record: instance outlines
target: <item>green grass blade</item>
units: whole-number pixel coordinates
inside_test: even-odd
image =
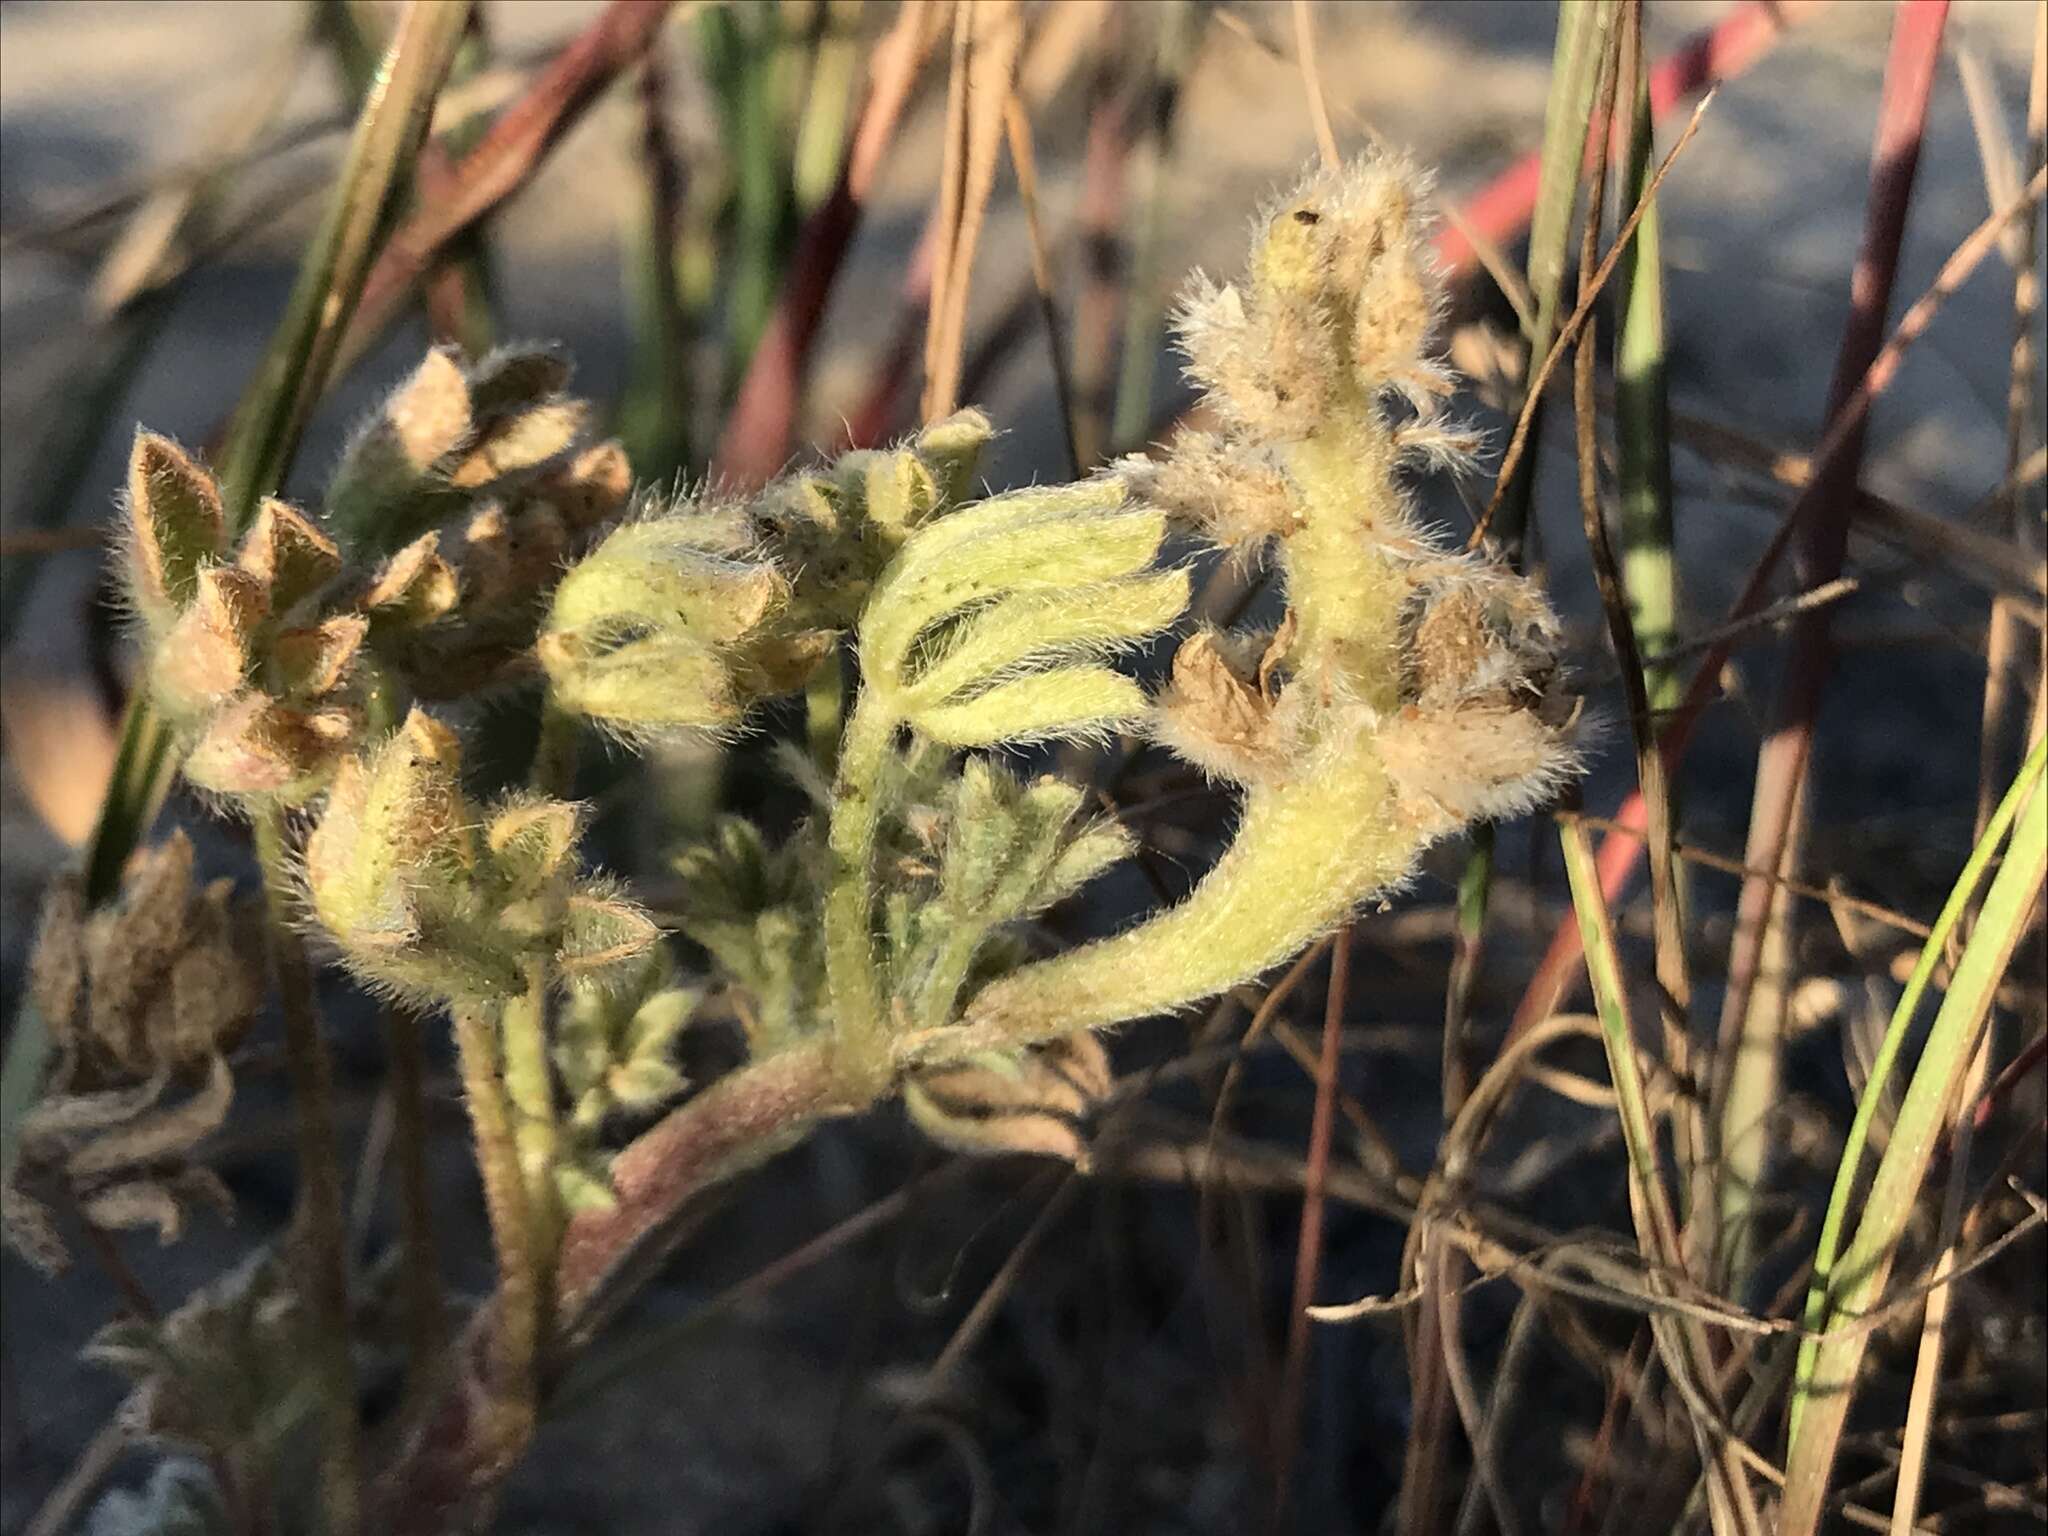
[[[1618,302],[1615,368],[1615,407],[1623,582],[1639,647],[1646,658],[1665,654],[1677,644],[1676,562],[1674,554],[1664,288],[1659,211],[1653,199],[1620,261],[1615,279]],[[1635,31],[1634,95],[1622,184],[1623,208],[1641,203],[1656,165],[1645,61],[1640,45],[1640,10],[1630,18]],[[1683,677],[1670,663],[1647,663],[1645,681],[1653,714],[1676,708],[1683,690]]]
[[[1880,1042],[1839,1159],[1812,1260],[1812,1282],[1806,1291],[1806,1338],[1802,1342],[1790,1417],[1790,1438],[1797,1442],[1810,1394],[1810,1380],[1821,1345],[1819,1330],[1826,1322],[1837,1281],[1837,1259],[1851,1199],[1885,1088],[1932,976],[2011,827],[2041,779],[2048,756],[2048,743],[2036,743],[1986,827],[1941,908]],[[2029,822],[2021,826],[2020,837],[2039,819],[2043,801],[2038,797],[2028,805]]]
[[[2048,762],[2048,743],[2036,743],[1944,905],[1889,1024],[1843,1150],[1815,1258],[1815,1282],[1806,1302],[1807,1337],[1800,1342],[1786,1465],[1785,1533],[1810,1532],[1819,1526],[1831,1468],[1870,1332],[1854,1323],[1873,1308],[1949,1117],[1950,1101],[1971,1058],[1995,994],[2048,875],[2048,793],[2042,793],[2042,769]],[[1853,1235],[1837,1260],[1835,1250],[1876,1107],[1931,974],[2008,828],[2012,838],[1926,1040]]]
[[[1538,197],[1531,222],[1527,280],[1535,305],[1535,322],[1527,338],[1530,350],[1528,377],[1533,378],[1552,347],[1565,301],[1564,283],[1589,127],[1608,35],[1617,20],[1615,0],[1561,0],[1552,72],[1546,109]],[[1511,553],[1518,553],[1533,493],[1537,433],[1531,433],[1530,445],[1491,522],[1494,534]]]
[[[234,527],[246,526],[261,499],[282,481],[314,404],[325,387],[345,327],[361,294],[389,198],[405,182],[428,129],[433,102],[453,62],[471,10],[468,0],[414,0],[400,21],[353,132],[332,199],[305,256],[283,316],[238,408],[217,470]]]

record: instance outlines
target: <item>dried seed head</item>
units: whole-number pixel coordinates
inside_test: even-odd
[[[445,483],[447,465],[473,434],[471,391],[454,351],[437,347],[385,401],[347,446],[328,486],[326,504],[331,517],[353,546],[365,549],[388,548],[437,518],[438,504],[433,493]]]
[[[326,707],[300,708],[254,692],[241,694],[214,715],[186,757],[183,770],[187,778],[202,789],[237,798],[273,798],[286,804],[299,804],[321,790],[352,743],[361,723],[358,711],[345,701]]]
[[[243,687],[254,663],[253,651],[268,611],[264,588],[259,578],[236,566],[208,565],[197,572],[195,595],[155,649],[151,678],[152,691],[173,720],[192,721],[217,708]]]
[[[1170,686],[1159,700],[1156,733],[1162,742],[1210,776],[1243,784],[1276,782],[1286,775],[1298,753],[1286,719],[1276,723],[1276,706],[1261,683],[1263,656],[1270,653],[1270,637],[1233,635],[1204,629],[1183,642],[1175,655]]]
[[[359,601],[361,607],[375,619],[410,627],[429,624],[454,611],[460,597],[460,584],[454,568],[439,552],[440,534],[430,531],[404,546],[381,564]]]
[[[128,578],[131,597],[139,611],[153,626],[164,622],[193,595],[201,565],[219,555],[226,537],[225,512],[217,482],[176,443],[158,434],[139,430],[130,455],[127,490]]]
[[[236,565],[256,579],[264,592],[267,611],[280,616],[319,590],[340,573],[343,565],[339,549],[328,535],[303,514],[281,501],[266,497],[239,548]]]
[[[76,877],[59,878],[49,893],[31,964],[31,993],[71,1066],[73,1081],[139,1080],[197,1065],[231,1047],[261,1004],[260,959],[247,942],[253,925],[232,901],[232,881],[220,880],[195,889],[191,843],[182,831],[136,855],[114,902],[88,915]]]
[[[1176,438],[1168,452],[1156,461],[1140,456],[1127,457],[1114,466],[1135,499],[1166,511],[1175,520],[1214,543],[1251,558],[1270,542],[1294,532],[1300,518],[1299,493],[1274,454],[1259,445],[1231,442],[1214,434],[1186,432]]]

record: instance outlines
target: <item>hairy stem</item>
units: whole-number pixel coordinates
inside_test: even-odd
[[[492,1328],[488,1410],[481,1436],[491,1444],[494,1457],[515,1454],[532,1432],[537,1391],[537,1360],[543,1289],[531,1207],[525,1191],[511,1102],[500,1072],[498,1023],[485,1008],[466,1003],[452,1010],[460,1073],[474,1131],[478,1161],[500,1274],[491,1314]]]
[[[874,939],[874,862],[883,809],[883,781],[898,722],[864,689],[852,713],[841,745],[829,838],[832,866],[825,906],[825,935],[828,978],[836,1017],[834,1039],[839,1071],[848,1084],[871,1082],[876,1093],[888,1077],[890,1028]]]
[[[285,1029],[288,1067],[292,1078],[300,1171],[297,1225],[299,1280],[315,1321],[314,1339],[325,1424],[321,1484],[325,1529],[335,1536],[349,1536],[360,1529],[360,1464],[355,1383],[350,1352],[350,1315],[341,1175],[336,1151],[331,1069],[320,1031],[309,964],[294,921],[290,856],[283,810],[272,805],[257,814],[254,829],[265,894],[269,945]]]

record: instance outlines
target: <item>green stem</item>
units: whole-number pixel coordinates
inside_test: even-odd
[[[505,1094],[511,1113],[517,1163],[530,1214],[528,1237],[539,1271],[544,1273],[560,1233],[561,1215],[553,1174],[559,1153],[553,1081],[547,1046],[548,968],[544,957],[525,962],[525,992],[504,1002],[498,1015]],[[548,1308],[544,1294],[535,1303],[543,1319]]]
[[[461,1079],[474,1132],[478,1163],[499,1269],[492,1324],[493,1368],[490,1382],[489,1437],[508,1460],[530,1435],[535,1417],[543,1271],[523,1182],[512,1108],[500,1069],[498,1032],[487,1009],[465,1003],[452,1010]]]
[[[287,1061],[293,1085],[299,1164],[297,1227],[301,1284],[315,1322],[312,1346],[316,1353],[326,1428],[321,1473],[324,1528],[335,1536],[349,1536],[360,1529],[360,1458],[355,1384],[351,1354],[345,1225],[332,1096],[331,1068],[320,1031],[311,972],[296,926],[290,853],[283,810],[272,805],[257,814],[254,830],[266,901],[269,944],[286,1034]]]
[[[865,689],[855,705],[842,742],[829,835],[832,869],[824,912],[827,970],[836,1017],[834,1036],[838,1072],[849,1085],[878,1085],[890,1075],[890,1030],[883,983],[876,955],[874,927],[874,864],[883,808],[883,782],[898,723]]]

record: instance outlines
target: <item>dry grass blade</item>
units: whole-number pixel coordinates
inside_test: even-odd
[[[949,78],[945,166],[942,175],[939,230],[925,350],[926,383],[921,407],[924,420],[937,420],[957,408],[974,255],[992,192],[1005,130],[1006,105],[1014,89],[1022,37],[1022,16],[1013,0],[984,0],[955,6],[952,69]]]
[[[1836,1261],[1827,1245],[1832,1235],[1825,1225],[1815,1264],[1815,1294],[1809,1297],[1808,1326],[1817,1330],[1802,1341],[1789,1441],[1782,1529],[1789,1536],[1811,1536],[1826,1507],[1829,1476],[1869,1336],[1868,1326],[1945,1123],[1946,1112],[1974,1052],[2000,980],[2040,898],[2048,866],[2048,794],[2041,788],[2048,743],[2036,746],[1964,873],[1922,958],[1928,973],[1940,951],[1938,940],[1957,919],[1998,846],[2010,807],[2011,839],[1917,1064],[1853,1236]],[[1830,1204],[1829,1223],[1838,1232],[1861,1147],[1852,1134]],[[1885,1044],[1894,1057],[1911,1018],[1902,1006]],[[1864,1104],[1873,1102],[1881,1081],[1874,1069]]]
[[[1666,1289],[1669,1277],[1685,1273],[1682,1246],[1661,1173],[1611,920],[1599,883],[1592,851],[1582,824],[1567,822],[1560,832],[1573,901],[1581,931],[1631,1170],[1631,1204],[1636,1214],[1640,1242],[1653,1267],[1653,1287]],[[1652,1327],[1668,1373],[1687,1400],[1703,1464],[1710,1468],[1709,1493],[1716,1531],[1732,1530],[1759,1536],[1763,1529],[1746,1473],[1742,1447],[1725,1428],[1727,1420],[1718,1403],[1712,1352],[1698,1317],[1653,1316]]]

